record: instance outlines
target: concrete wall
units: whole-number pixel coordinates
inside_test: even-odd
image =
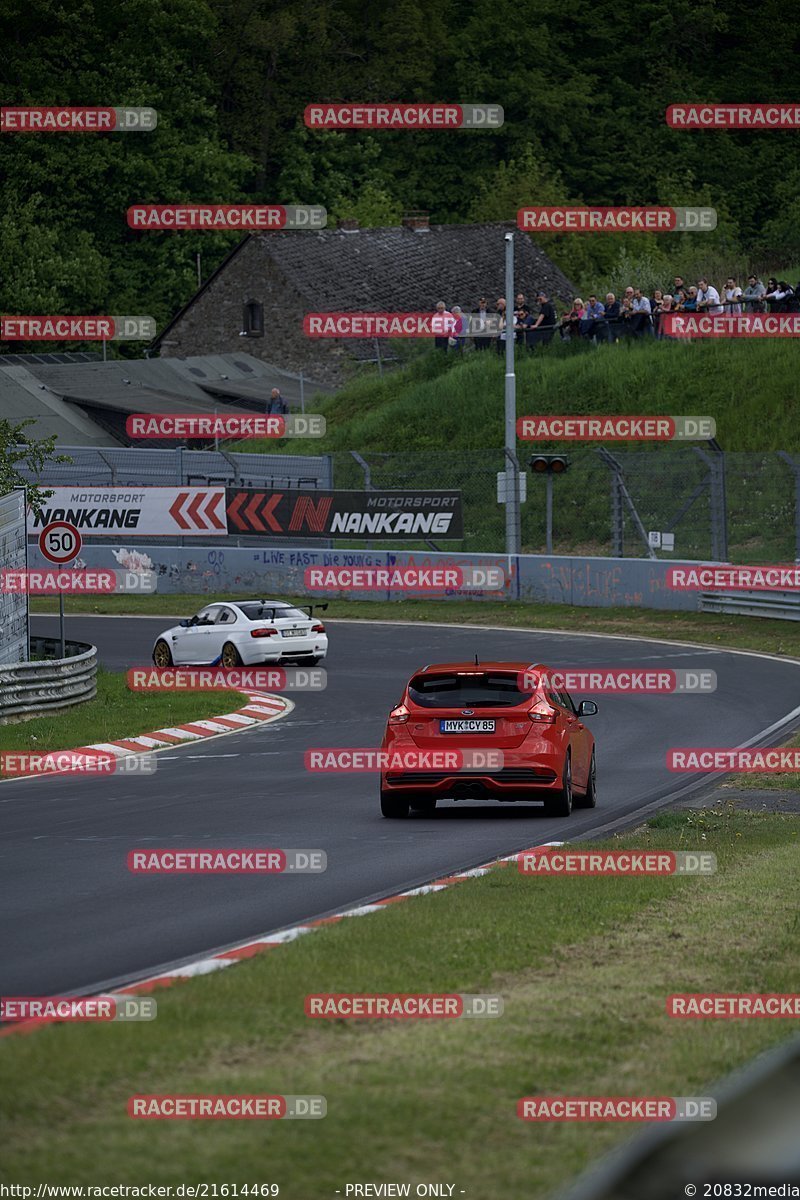
[[[90,567],[136,567],[156,570],[159,593],[194,593],[199,596],[252,595],[271,596],[308,594],[304,585],[304,570],[309,566],[463,565],[502,566],[509,584],[505,592],[453,593],[454,598],[527,600],[533,603],[560,603],[591,607],[620,607],[699,611],[699,593],[672,592],[665,585],[666,570],[682,560],[619,559],[595,557],[527,555],[510,559],[504,555],[261,548],[254,544],[252,548],[197,546],[184,548],[131,543],[121,549],[116,544],[84,546],[80,563]],[[365,599],[388,599],[387,592],[358,594]],[[43,565],[36,549],[31,551],[31,566]],[[334,598],[334,592],[319,597]]]
[[[16,570],[26,569],[26,537],[24,491],[19,489],[0,497],[0,568]],[[28,608],[26,595],[8,594],[0,591],[0,664],[8,665],[26,661],[28,652]]]

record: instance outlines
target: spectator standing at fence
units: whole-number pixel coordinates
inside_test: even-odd
[[[581,328],[581,322],[584,318],[585,314],[584,304],[582,298],[576,297],[573,301],[571,309],[563,315],[561,322],[561,334],[562,338],[569,340],[580,336]]]
[[[532,323],[528,327],[526,333],[526,344],[529,349],[534,349],[536,345],[549,343],[553,338],[557,321],[556,308],[545,291],[540,291],[537,296],[539,311]]]
[[[677,274],[674,278],[673,290],[672,294],[674,298],[679,292],[686,294],[687,288],[683,277]]]
[[[452,305],[451,314],[453,321],[451,333],[449,339],[449,344],[457,353],[463,353],[466,343],[466,320],[459,305]]]
[[[595,295],[590,295],[585,311],[582,332],[596,342],[601,337],[607,340],[607,325],[605,319],[605,308]]]
[[[499,320],[499,330],[495,340],[495,347],[498,354],[505,355],[506,328],[507,324],[506,315],[506,303],[505,298],[500,297],[497,301],[496,306],[496,313]]]
[[[744,297],[745,303],[744,308],[745,312],[761,312],[765,308],[762,299],[766,292],[765,284],[755,275],[750,275],[748,279],[748,284],[744,292]]]
[[[632,314],[631,321],[631,330],[634,336],[641,336],[648,332],[652,332],[651,305],[649,298],[645,296],[641,288],[636,288],[631,307]]]
[[[693,312],[697,310],[698,292],[698,288],[692,284],[688,289],[683,302],[682,311],[689,312]]]
[[[741,301],[743,294],[742,290],[738,285],[734,277],[727,278],[723,294],[724,298],[724,312],[731,314],[741,314],[742,310],[742,305]]]
[[[673,298],[671,294],[665,294],[662,298],[661,305],[654,331],[657,338],[661,340],[665,338],[672,339],[672,335],[665,331],[665,318],[674,311],[673,304]]]
[[[767,282],[764,297],[766,303],[767,311],[772,312],[777,311],[777,303],[775,295],[778,290],[778,282],[774,277],[770,277]]]
[[[621,328],[622,312],[620,303],[613,292],[606,293],[605,310],[605,319],[608,341],[617,341]]]
[[[714,315],[722,313],[724,311],[720,301],[720,297],[718,291],[704,277],[698,280],[698,284],[696,309]]]
[[[516,338],[517,343],[521,345],[524,341],[524,331],[525,319],[530,313],[530,307],[527,302],[524,293],[518,293],[516,297],[514,316],[515,320]]]
[[[794,295],[794,291],[788,281],[779,281],[779,290],[778,297],[780,306],[778,311],[785,312],[792,311]]]
[[[271,391],[271,396],[266,409],[267,415],[272,414],[279,414],[284,415],[289,412],[289,407],[278,388],[274,387]]]
[[[442,300],[436,303],[435,312],[431,321],[431,327],[434,334],[434,348],[447,352],[452,326],[452,315]]]
[[[475,349],[481,351],[489,349],[491,344],[492,339],[486,332],[488,319],[487,302],[485,297],[481,297],[478,302],[475,317],[475,335],[473,340]]]

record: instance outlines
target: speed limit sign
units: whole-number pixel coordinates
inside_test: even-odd
[[[52,563],[62,565],[74,559],[79,555],[82,545],[82,537],[77,527],[67,521],[54,521],[44,527],[39,537],[39,548],[42,555]]]

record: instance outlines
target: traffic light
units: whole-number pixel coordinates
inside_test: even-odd
[[[536,474],[561,475],[570,467],[569,459],[565,455],[559,454],[538,454],[531,457],[529,464],[531,471]]]

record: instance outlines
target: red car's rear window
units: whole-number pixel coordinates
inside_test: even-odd
[[[533,692],[519,689],[519,675],[515,672],[481,672],[462,674],[448,672],[440,674],[432,673],[413,677],[409,685],[409,697],[417,705],[430,708],[450,708],[509,707],[518,705],[531,698]]]

